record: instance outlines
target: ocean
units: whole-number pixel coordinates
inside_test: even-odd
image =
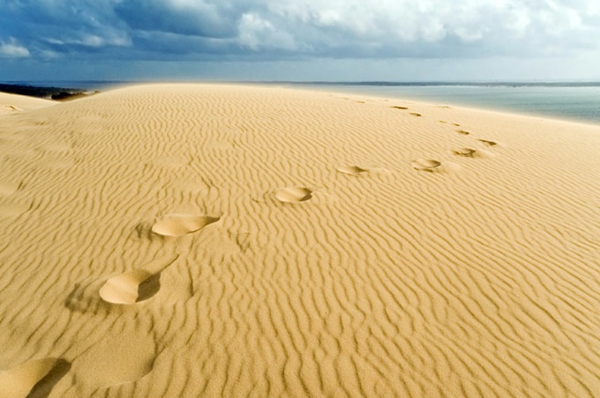
[[[379,85],[370,83],[365,85],[345,84],[328,85],[328,84],[305,85],[305,87],[311,88],[403,99],[410,99],[436,103],[443,105],[459,105],[475,108],[495,110],[596,124],[600,124],[600,85],[575,85],[571,86],[549,85],[545,86],[524,84],[488,85],[404,85],[399,86]]]

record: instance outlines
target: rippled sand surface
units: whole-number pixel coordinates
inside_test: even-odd
[[[165,84],[123,88],[61,104],[0,93],[0,397],[282,397],[495,397],[600,397],[600,127],[551,120],[406,101],[256,86]]]

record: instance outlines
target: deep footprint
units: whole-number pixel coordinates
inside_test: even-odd
[[[491,146],[495,146],[499,144],[496,142],[484,139],[476,139],[480,142],[481,142],[486,145]]]
[[[466,157],[474,157],[475,153],[478,152],[474,149],[470,148],[461,148],[451,151],[456,155]]]
[[[357,166],[345,166],[337,169],[338,172],[344,174],[355,176],[357,176],[361,174],[361,173],[365,173],[369,171],[368,169],[364,169]]]
[[[92,348],[73,361],[73,367],[77,370],[76,381],[88,394],[83,393],[79,396],[92,396],[91,392],[100,389],[137,381],[152,371],[156,355],[156,345],[151,332],[129,328],[119,332],[105,335],[101,341],[95,343]]]
[[[216,222],[220,220],[220,217],[200,216],[185,214],[168,214],[157,219],[151,229],[153,233],[164,236],[180,236],[196,232],[208,225]]]
[[[63,377],[70,368],[70,364],[66,361],[60,358],[42,358],[44,359],[32,360],[11,369],[0,371],[0,397],[19,397],[42,396],[47,395],[55,384]]]
[[[431,159],[418,159],[414,161],[413,160],[412,165],[415,170],[431,172],[437,171],[440,167],[441,166],[441,162]]]
[[[100,288],[99,293],[100,297],[106,302],[113,304],[121,304],[130,305],[144,301],[154,296],[161,289],[160,280],[161,272],[171,265],[180,257],[177,255],[167,260],[161,260],[160,263],[155,262],[154,266],[151,264],[147,265],[145,269],[138,269],[131,271],[112,277]]]
[[[280,190],[276,192],[275,196],[278,201],[285,203],[298,203],[310,200],[312,196],[313,191],[308,188],[302,187],[288,187]]]
[[[17,191],[19,187],[19,184],[0,181],[0,196],[7,196]]]

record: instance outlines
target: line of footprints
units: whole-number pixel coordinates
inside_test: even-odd
[[[167,259],[161,259],[150,263],[141,268],[116,275],[100,281],[101,285],[94,291],[104,302],[114,305],[131,305],[147,300],[157,294],[160,289],[160,274],[180,257],[175,255]],[[42,358],[44,359],[31,360],[9,370],[0,371],[0,396],[27,397],[35,390],[42,389],[47,391],[66,374],[70,367],[70,363],[61,358]],[[177,237],[197,232],[208,225],[219,221],[220,217],[192,215],[188,214],[167,214],[156,219],[150,229],[151,233],[167,237]],[[293,186],[275,191],[274,198],[283,203],[299,203],[309,201],[313,196],[314,190],[305,187]],[[416,171],[439,172],[443,163],[434,159],[417,159],[412,162],[412,166]],[[372,170],[356,166],[344,166],[337,169],[339,173],[351,176],[359,176]],[[473,158],[479,154],[475,148],[465,147],[452,150],[453,155]],[[497,146],[496,142],[483,139],[476,140],[490,147]],[[460,129],[455,132],[464,135],[471,135],[468,131]],[[140,236],[144,226],[140,224],[137,228]],[[396,109],[407,110],[407,107],[391,106]],[[421,117],[420,113],[410,113],[414,116]],[[459,127],[455,122],[452,126]]]

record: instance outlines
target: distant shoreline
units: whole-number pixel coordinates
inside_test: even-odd
[[[6,84],[0,83],[0,92],[27,96],[32,97],[61,101],[78,98],[94,93],[96,92],[89,92],[83,89],[77,88],[56,87],[50,86],[46,87],[40,86],[36,86],[25,84]]]
[[[442,86],[463,87],[570,87],[574,88],[581,87],[600,87],[600,81],[565,82],[540,82],[484,81],[480,82],[458,81],[362,81],[290,81],[286,80],[270,81],[232,81],[223,80],[205,81],[201,80],[195,81],[188,80],[174,81],[165,80],[165,82],[176,83],[204,83],[227,84],[274,85],[284,84],[297,86],[366,86],[389,87],[438,87]],[[104,81],[83,80],[79,81],[0,81],[0,91],[6,92],[3,87],[24,87],[43,90],[76,90],[81,91],[113,86],[145,84],[157,83],[153,81]]]

